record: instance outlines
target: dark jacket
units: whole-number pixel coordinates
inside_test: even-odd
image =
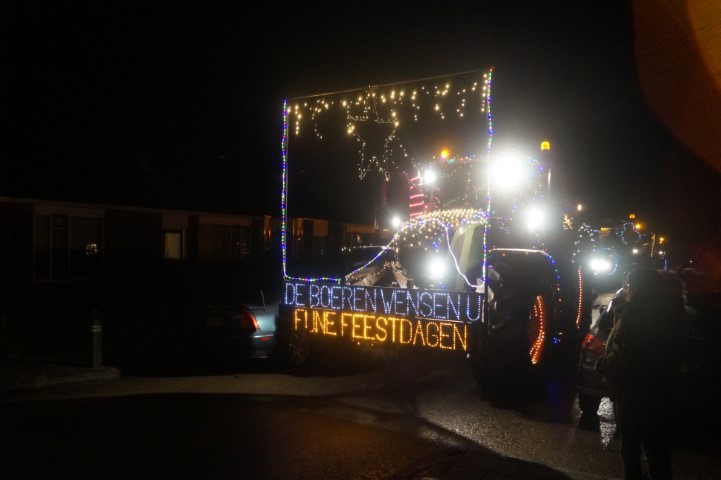
[[[603,377],[609,388],[613,399],[629,401],[645,407],[663,409],[675,400],[677,374],[680,361],[679,348],[678,312],[664,307],[661,303],[653,304],[639,304],[632,302],[627,302],[614,308],[616,320],[607,341],[605,354],[598,359],[596,369]]]

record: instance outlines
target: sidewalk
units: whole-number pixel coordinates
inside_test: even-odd
[[[13,355],[0,359],[0,395],[19,393],[60,383],[82,382],[120,377],[120,373],[118,369],[111,367],[104,367],[94,368],[70,363],[65,360],[48,358],[29,358]]]
[[[455,454],[428,465],[420,465],[416,468],[412,468],[400,479],[411,480],[458,480],[473,479],[496,480],[619,480],[607,476],[571,471],[559,470],[540,464],[487,452]],[[119,378],[121,374],[117,368],[109,367],[94,368],[80,365],[68,364],[67,360],[39,359],[9,356],[0,360],[0,398],[30,392],[36,389],[57,384]]]

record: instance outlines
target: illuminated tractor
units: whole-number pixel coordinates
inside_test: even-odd
[[[580,265],[573,262],[573,220],[558,214],[563,194],[551,183],[554,164],[549,142],[542,142],[540,151],[530,156],[516,149],[506,151],[494,144],[490,107],[492,70],[442,77],[305,97],[284,105],[283,169],[281,194],[283,271],[285,279],[285,300],[281,309],[282,323],[298,342],[289,344],[305,347],[308,339],[378,346],[385,348],[429,348],[467,356],[479,378],[541,376],[557,358],[575,368],[582,339],[590,324],[591,300]],[[345,226],[348,218],[362,217],[374,210],[374,237],[368,245],[353,244],[349,266],[341,271],[305,273],[288,267],[287,221],[294,217],[328,218]],[[418,153],[436,151],[438,137],[469,154],[454,157],[445,149],[439,157]],[[340,124],[350,142],[315,142],[334,131]],[[404,221],[390,230],[381,219],[397,216]],[[313,227],[306,232],[315,239],[322,229]],[[300,187],[287,188],[291,178],[301,182]],[[298,148],[288,148],[291,137]],[[289,200],[288,192],[300,192]]]
[[[467,355],[479,380],[483,382],[496,380],[503,375],[521,381],[531,378],[541,378],[552,364],[573,366],[577,360],[581,342],[591,323],[592,296],[580,266],[566,259],[562,240],[556,239],[555,244],[559,259],[543,249],[499,247],[484,250],[484,238],[488,238],[487,224],[481,212],[476,215],[467,210],[433,212],[408,224],[399,237],[406,240],[392,243],[409,285],[430,290],[451,292],[474,291],[481,293],[484,299],[484,313],[481,321],[472,323]],[[428,246],[445,244],[448,235],[448,254],[443,254]],[[362,280],[357,277],[350,277],[359,284]]]

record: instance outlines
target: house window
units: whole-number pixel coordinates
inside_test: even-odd
[[[56,280],[88,278],[97,277],[100,273],[102,249],[102,218],[64,215],[43,215],[35,215],[34,250],[35,278],[39,280]]]
[[[231,234],[232,248],[231,253],[233,261],[242,261],[250,255],[250,226],[231,226]]]
[[[97,277],[100,273],[100,266],[101,252],[100,247],[102,243],[102,218],[90,217],[70,216],[69,243],[69,260],[70,274],[71,278],[92,278]]]
[[[164,233],[164,258],[167,260],[183,260],[183,232],[179,230],[166,230]]]
[[[216,225],[206,224],[199,227],[199,254],[201,259],[205,261],[226,262],[240,262],[245,261],[249,258],[251,250],[251,238],[249,226],[230,225]]]

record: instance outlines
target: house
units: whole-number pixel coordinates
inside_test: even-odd
[[[227,297],[241,284],[270,285],[281,280],[279,237],[282,225],[279,217],[175,210],[20,198],[0,197],[0,336],[19,335],[26,339],[23,349],[25,354],[48,354],[68,350],[85,351],[90,347],[89,333],[92,322],[102,320],[105,336],[125,339],[138,335],[163,335],[183,325],[186,306],[192,302]],[[323,261],[332,262],[332,253],[341,247],[373,242],[374,226],[337,223],[322,219],[295,218],[288,221],[288,242],[287,259],[289,263],[309,265]]]

